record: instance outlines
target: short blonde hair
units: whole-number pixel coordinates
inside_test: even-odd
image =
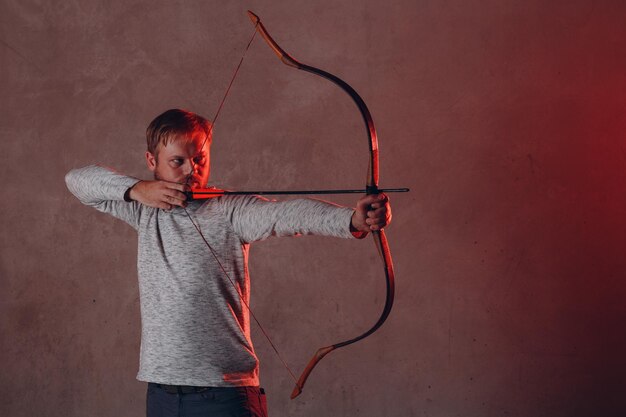
[[[208,120],[201,116],[185,110],[177,109],[170,109],[156,117],[149,125],[146,132],[147,144],[147,149],[151,154],[155,156],[159,145],[164,146],[177,139],[184,138],[190,138],[193,133],[200,132],[204,132],[207,137],[206,142],[210,145],[212,138],[212,124]]]

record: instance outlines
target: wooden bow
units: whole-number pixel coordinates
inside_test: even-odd
[[[379,179],[379,161],[377,133],[370,113],[364,101],[350,85],[336,76],[325,71],[299,62],[284,51],[269,34],[257,15],[248,10],[249,16],[259,33],[283,63],[291,67],[309,72],[322,77],[332,82],[338,86],[352,98],[361,113],[366,129],[370,154],[365,194],[378,194],[380,191],[378,187]],[[394,272],[391,253],[384,230],[372,232],[375,244],[383,261],[386,281],[386,301],[382,312],[378,320],[371,328],[360,335],[351,339],[318,349],[311,359],[298,380],[291,394],[292,399],[300,394],[308,377],[321,359],[333,350],[355,343],[374,333],[386,320],[392,308],[394,297]]]
[[[334,75],[320,69],[300,63],[284,51],[271,37],[257,15],[248,10],[249,16],[256,28],[255,34],[259,33],[285,65],[318,75],[336,84],[351,97],[359,109],[366,127],[370,155],[368,169],[367,180],[365,189],[353,190],[316,190],[294,191],[231,191],[204,189],[191,190],[188,194],[188,198],[193,199],[211,198],[215,196],[233,194],[328,194],[364,192],[369,195],[384,192],[408,192],[408,188],[378,189],[379,177],[379,161],[377,136],[373,121],[369,111],[363,100],[353,88],[344,81]],[[357,342],[374,333],[386,320],[392,308],[394,297],[394,272],[391,254],[385,233],[381,230],[372,232],[373,239],[383,261],[386,281],[386,301],[382,312],[376,323],[368,330],[358,336],[351,339],[318,349],[311,359],[298,379],[295,376],[280,355],[278,351],[239,291],[240,298],[256,322],[278,356],[291,375],[296,384],[291,394],[292,399],[298,396],[302,391],[307,379],[319,361],[331,351]],[[187,215],[207,246],[223,272],[234,287],[235,285],[212,248],[191,216],[185,208]],[[212,129],[243,60],[243,56],[213,119]],[[253,37],[248,44],[248,49],[252,41]]]

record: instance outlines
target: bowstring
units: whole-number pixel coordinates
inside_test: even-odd
[[[184,211],[192,224],[197,231],[209,250],[221,270],[236,291],[240,300],[245,306],[264,336],[267,340],[277,356],[297,386],[297,378],[291,369],[281,355],[266,331],[259,321],[238,287],[228,273],[218,257],[216,253],[203,234],[198,225],[193,219],[186,207],[182,207]],[[235,70],[229,84],[213,118],[211,125],[199,149],[202,150],[212,134],[213,129],[228,95],[241,67],[247,52],[256,36],[258,23],[255,26],[253,35],[247,45]],[[195,168],[192,164],[192,170],[189,175],[186,182],[188,184]]]

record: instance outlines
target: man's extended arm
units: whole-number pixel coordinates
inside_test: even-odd
[[[253,197],[240,196],[221,199],[221,204],[225,216],[231,223],[235,231],[243,241],[248,243],[265,239],[271,236],[320,235],[347,238],[363,238],[370,229],[366,222],[369,203],[360,204],[356,211],[352,208],[342,207],[323,201],[311,199],[301,199],[276,202]]]

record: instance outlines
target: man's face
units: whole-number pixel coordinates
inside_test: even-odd
[[[186,183],[193,188],[207,187],[210,171],[210,144],[206,137],[204,132],[194,134],[191,139],[185,138],[176,139],[164,146],[160,145],[157,147],[156,156],[147,151],[146,156],[148,167],[154,174],[154,179],[178,183]]]

